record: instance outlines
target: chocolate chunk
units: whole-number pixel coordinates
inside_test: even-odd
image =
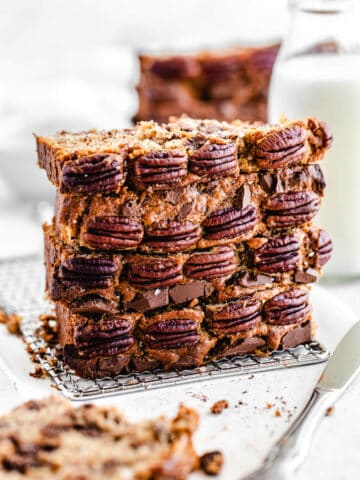
[[[273,175],[269,173],[265,173],[267,174],[260,175],[259,180],[260,186],[268,193],[273,193],[274,191],[275,183],[276,185],[275,179]]]
[[[248,338],[242,340],[238,343],[232,344],[229,346],[225,346],[221,351],[221,355],[227,356],[242,355],[254,352],[255,349],[265,346],[265,340],[260,337],[257,336]]]
[[[158,289],[151,291],[144,292],[140,294],[138,294],[135,300],[125,305],[127,308],[142,312],[153,310],[167,305],[169,304],[169,300],[168,289]]]
[[[205,290],[206,282],[202,281],[197,281],[190,284],[184,284],[176,285],[175,287],[171,288],[169,293],[171,298],[176,304],[180,304],[192,299],[195,298],[201,297],[205,295]]]
[[[261,285],[265,285],[273,282],[274,280],[271,276],[260,274],[256,274],[252,272],[245,272],[238,277],[237,282],[239,286],[248,287],[256,286]]]
[[[192,203],[185,203],[181,208],[176,218],[178,220],[182,220],[186,218],[191,211],[192,209]]]
[[[248,185],[246,184],[245,184],[240,187],[236,193],[236,194],[234,202],[234,207],[239,210],[241,210],[245,208],[251,201],[251,191]]]
[[[315,269],[306,269],[308,270],[304,271],[299,270],[295,272],[294,279],[297,283],[311,283],[316,282],[317,278],[317,273]]]
[[[295,328],[283,336],[281,343],[283,348],[286,349],[291,348],[303,343],[310,342],[312,338],[311,331],[311,323],[307,322],[305,325],[299,326]]]

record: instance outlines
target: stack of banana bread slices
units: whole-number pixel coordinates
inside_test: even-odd
[[[36,137],[39,163],[57,189],[56,209],[53,224],[44,226],[47,293],[55,304],[64,359],[81,376],[94,378],[121,372],[178,369],[201,365],[222,357],[291,347],[311,340],[312,324],[309,284],[316,281],[331,254],[332,243],[326,232],[311,223],[319,209],[325,186],[323,175],[317,161],[323,158],[333,139],[325,123],[315,118],[296,121],[285,121],[277,125],[251,124],[238,121],[231,123],[182,117],[161,125],[152,121],[142,122],[129,129],[75,133],[61,132],[51,137]]]

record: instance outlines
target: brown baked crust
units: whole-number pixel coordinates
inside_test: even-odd
[[[46,399],[28,401],[1,418],[0,433],[0,477],[6,479],[29,479],[44,480],[49,479],[82,478],[90,480],[129,478],[136,480],[185,480],[190,472],[197,468],[198,458],[192,443],[192,436],[198,425],[198,414],[193,410],[182,405],[174,419],[162,417],[131,424],[115,407],[103,407],[87,404],[75,408],[69,403],[54,396]]]
[[[60,239],[71,246],[87,248],[91,250],[132,250],[139,248],[146,249],[147,230],[159,224],[165,224],[169,222],[190,222],[195,225],[201,225],[218,212],[227,211],[233,209],[240,212],[246,209],[254,212],[255,223],[236,237],[222,239],[222,243],[227,240],[242,240],[275,229],[285,229],[309,224],[318,211],[324,193],[325,183],[320,166],[315,164],[267,172],[243,174],[236,178],[230,177],[209,182],[187,185],[186,187],[163,191],[149,191],[138,193],[125,187],[117,195],[96,195],[92,196],[57,194],[55,227]],[[202,235],[202,246],[210,246],[220,242]]]
[[[183,117],[168,124],[159,125],[154,122],[141,122],[131,129],[106,131],[90,131],[76,134],[61,132],[54,136],[36,138],[39,166],[45,169],[51,182],[64,193],[93,194],[117,193],[125,184],[139,191],[152,190],[166,190],[220,178],[237,177],[241,174],[265,169],[270,170],[314,163],[322,158],[331,144],[332,138],[325,123],[313,118],[295,121],[286,121],[276,125],[254,124],[238,121],[228,123],[211,120],[197,120]]]
[[[140,68],[140,78],[137,88],[139,100],[139,108],[135,120],[143,120],[154,119],[160,122],[165,122],[170,115],[177,115],[184,113],[197,118],[215,118],[219,120],[231,121],[235,118],[245,118],[251,121],[266,121],[267,113],[267,99],[269,83],[273,64],[280,45],[271,45],[257,48],[236,48],[225,50],[202,52],[191,54],[155,55],[143,54],[139,56]]]
[[[316,281],[322,271],[319,262],[319,240],[322,236],[322,230],[314,227],[307,229],[293,229],[287,233],[279,233],[270,237],[261,236],[250,239],[235,246],[220,246],[186,253],[160,254],[137,253],[87,252],[67,246],[60,241],[51,226],[45,226],[45,259],[47,275],[47,291],[52,301],[64,301],[81,310],[80,303],[85,302],[82,311],[113,311],[117,307],[127,311],[143,312],[173,305],[181,305],[195,300],[222,302],[266,288],[295,283],[300,285]]]

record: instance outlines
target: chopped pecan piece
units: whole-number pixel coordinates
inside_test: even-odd
[[[322,267],[323,266],[330,260],[333,248],[333,244],[331,239],[329,235],[325,230],[321,229],[319,232],[318,238],[317,249],[317,262],[318,266]]]

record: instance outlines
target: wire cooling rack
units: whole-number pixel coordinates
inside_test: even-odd
[[[260,357],[253,355],[244,355],[212,362],[204,366],[187,370],[167,372],[157,371],[114,376],[95,380],[83,379],[79,377],[65,365],[53,349],[47,346],[45,342],[37,333],[37,329],[40,325],[39,318],[40,314],[51,312],[51,306],[44,298],[44,274],[42,260],[37,257],[26,257],[26,258],[10,260],[0,262],[0,306],[8,313],[15,312],[22,316],[21,329],[24,338],[36,356],[38,361],[51,378],[56,387],[66,397],[73,400],[86,400],[118,394],[123,394],[176,385],[209,379],[257,373],[272,370],[306,365],[324,362],[329,358],[329,351],[316,341],[287,350],[275,353],[266,357]]]

